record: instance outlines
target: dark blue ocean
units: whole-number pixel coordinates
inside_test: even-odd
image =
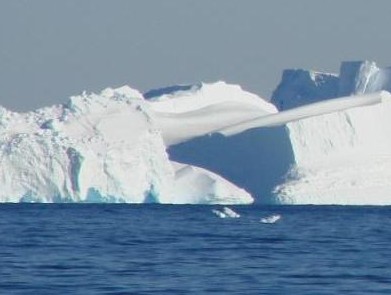
[[[236,206],[230,207],[242,215],[237,219],[220,219],[210,211],[221,206],[201,206],[54,204],[2,204],[0,210],[0,294],[249,294],[391,294],[391,207],[296,206]],[[279,214],[283,217],[276,224],[261,224],[259,219],[272,214]]]

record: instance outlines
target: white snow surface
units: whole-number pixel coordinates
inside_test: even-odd
[[[66,104],[49,107],[26,113],[16,113],[0,108],[0,202],[117,202],[140,203],[147,202],[170,203],[211,203],[234,204],[251,203],[254,199],[245,191],[238,188],[224,179],[204,169],[169,162],[160,129],[156,127],[150,106],[138,91],[125,86],[117,89],[107,89],[98,94],[83,94],[79,96],[71,97]]]
[[[188,91],[180,91],[156,97],[148,103],[153,110],[153,116],[163,135],[164,141],[168,146],[184,142],[196,137],[211,133],[218,129],[260,116],[277,113],[275,106],[256,95],[242,90],[240,86],[228,84],[222,81],[214,83],[203,83],[190,87]]]

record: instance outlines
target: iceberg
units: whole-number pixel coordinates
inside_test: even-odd
[[[359,62],[342,62],[339,76],[333,75],[333,80],[337,79],[334,92],[316,86],[316,95],[312,96],[312,102],[304,102],[297,99],[307,93],[313,84],[303,79],[299,83],[295,84],[285,77],[274,93],[273,102],[283,110],[277,117],[281,116],[297,118],[291,121],[285,121],[294,156],[294,160],[283,181],[273,189],[277,203],[290,204],[330,204],[353,205],[391,205],[391,199],[388,195],[391,191],[390,175],[391,167],[391,148],[389,136],[391,119],[390,93],[386,92],[391,90],[391,68],[379,68],[374,62],[362,61]],[[252,124],[260,126],[270,119],[260,117],[257,122],[253,121],[240,128],[248,128]],[[343,101],[350,102],[342,108],[338,108]],[[320,73],[324,77],[331,77],[327,73]],[[330,112],[324,113],[318,113],[326,110],[328,107]],[[284,88],[285,94],[281,92],[278,88]],[[282,106],[290,106],[284,111]],[[234,125],[232,132],[239,127]],[[333,102],[336,109],[331,109]],[[303,71],[309,75],[310,71]],[[304,113],[310,116],[303,117]],[[350,96],[342,98],[333,97]]]
[[[157,126],[149,104],[138,90],[125,86],[117,89],[106,88],[99,94],[83,94],[79,96],[71,97],[67,103],[24,113],[11,112],[3,108],[0,109],[0,202],[116,202],[139,203],[151,202],[164,203],[213,203],[235,204],[252,203],[253,199],[245,190],[238,188],[223,178],[207,170],[189,165],[183,167],[169,160],[161,131]]]
[[[276,203],[285,204],[325,204],[356,205],[391,205],[391,200],[389,196],[391,189],[391,140],[388,135],[391,131],[391,94],[385,90],[377,93],[359,95],[332,99],[299,107],[278,113],[254,119],[219,130],[224,134],[229,135],[253,128],[273,126],[286,123],[293,152],[293,162],[282,183],[275,187],[274,194]]]
[[[391,190],[391,141],[389,137],[391,122],[390,104],[391,72],[388,68],[378,68],[374,62],[344,62],[338,75],[304,70],[286,70],[270,102],[235,85],[223,82],[177,85],[151,90],[143,94],[127,86],[114,89],[108,88],[98,94],[90,93],[72,97],[65,103],[25,113],[16,113],[0,107],[0,202],[111,202],[189,204],[250,204],[255,201],[270,204],[391,204],[391,198],[387,197]]]
[[[365,205],[391,205],[390,195],[391,189],[391,140],[389,136],[391,129],[391,95],[387,92],[383,92],[377,95],[382,98],[380,103],[345,110],[317,116],[288,123],[287,126],[294,153],[295,163],[290,170],[285,182],[275,188],[275,192],[280,203],[289,204],[322,204]],[[351,100],[363,98],[364,96],[353,96]]]
[[[390,147],[385,126],[391,126],[386,112],[389,108],[390,94],[385,91],[374,93],[357,95],[323,100],[278,112],[263,108],[259,110],[256,118],[241,109],[235,109],[239,115],[242,110],[241,120],[225,120],[224,116],[213,126],[200,123],[203,127],[208,126],[213,135],[190,136],[183,142],[174,140],[168,151],[171,159],[203,167],[225,177],[240,187],[245,187],[260,203],[277,204],[385,204],[387,182],[377,187],[378,177],[382,175],[387,179],[388,175],[379,170],[376,177],[372,181],[365,175],[376,167],[387,169],[386,162],[379,166],[377,162],[382,162]],[[178,103],[181,98],[191,100],[194,88],[190,86],[191,91],[182,90],[174,96],[177,102],[171,102],[168,98],[164,100],[166,107],[171,103]],[[189,113],[177,111],[176,116]],[[369,192],[377,197],[368,197]],[[216,108],[222,105],[213,103]],[[176,128],[173,124],[171,131]],[[363,189],[366,183],[367,190]]]

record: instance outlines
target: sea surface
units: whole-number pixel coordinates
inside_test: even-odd
[[[221,209],[221,206],[126,205],[93,204],[2,204],[0,208],[0,294],[250,294],[391,294],[391,207],[311,206],[229,206],[239,214],[241,218],[218,218],[211,209]],[[259,219],[278,213],[282,218],[273,224],[262,224]]]

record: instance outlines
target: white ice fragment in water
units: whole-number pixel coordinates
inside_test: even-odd
[[[240,216],[240,215],[231,209],[227,207],[225,207],[224,206],[223,211],[227,217],[234,218],[239,218]]]
[[[222,211],[215,209],[212,210],[213,213],[217,216],[221,218],[239,218],[240,216],[240,215],[231,209],[227,207],[224,207]]]
[[[213,209],[212,212],[217,216],[221,218],[225,218],[228,217],[226,214],[216,209]]]
[[[281,216],[277,214],[276,214],[274,215],[273,215],[261,218],[260,221],[261,223],[270,224],[276,223],[277,221],[281,219]]]

